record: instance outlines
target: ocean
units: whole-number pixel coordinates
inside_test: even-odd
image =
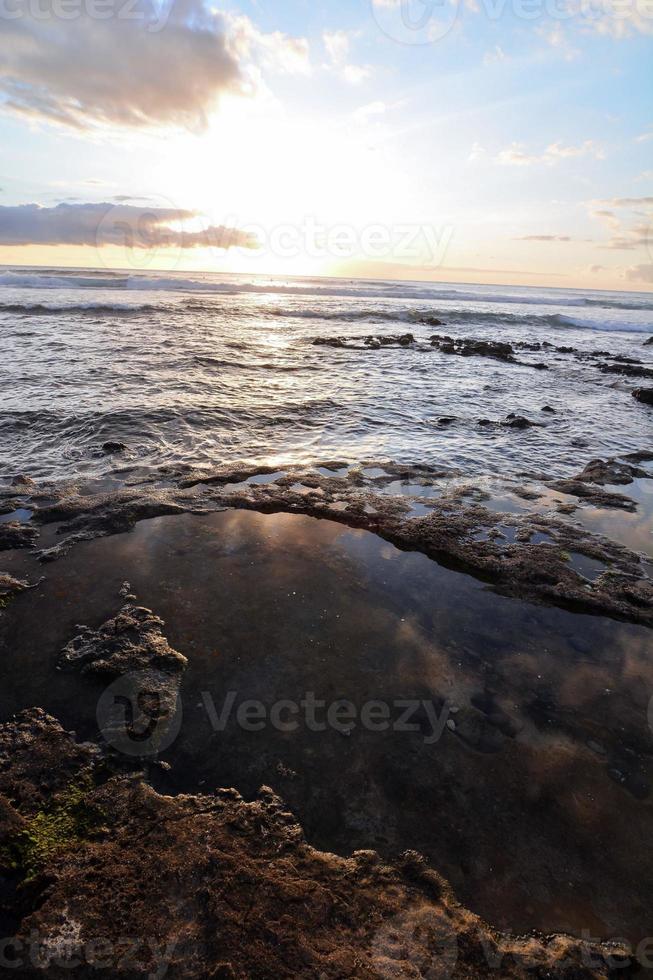
[[[164,467],[199,467],[234,461],[279,466],[336,459],[351,463],[374,459],[458,468],[466,474],[515,474],[527,468],[565,477],[590,458],[636,450],[650,442],[651,413],[631,397],[631,390],[646,381],[600,370],[603,354],[653,365],[653,349],[642,346],[653,331],[653,294],[437,283],[85,270],[7,268],[0,271],[0,353],[3,375],[0,410],[0,473],[8,480],[21,472],[38,480],[78,479],[116,483],[150,480]],[[575,348],[575,353],[516,351],[520,365],[478,356],[451,356],[430,345],[433,334],[524,344],[546,343]],[[408,333],[416,338],[410,346],[363,350],[314,345],[315,339]],[[502,420],[512,412],[541,424],[524,432],[478,422]],[[108,455],[101,447],[109,440],[126,444],[124,453]],[[535,362],[544,362],[549,370],[533,370]],[[556,411],[542,416],[544,405]]]

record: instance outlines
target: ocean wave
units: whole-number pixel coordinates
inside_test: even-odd
[[[166,308],[153,304],[144,304],[96,303],[91,302],[87,303],[50,304],[36,303],[0,303],[0,313],[12,314],[26,317],[33,316],[56,316],[61,314],[72,315],[113,315],[128,316],[162,312]]]
[[[554,289],[543,291],[520,289],[516,290],[475,286],[461,288],[442,283],[372,281],[368,280],[311,280],[251,281],[233,277],[227,281],[189,275],[162,275],[116,272],[105,270],[72,271],[48,269],[44,271],[36,270],[7,271],[0,273],[0,287],[47,289],[100,289],[194,293],[235,296],[241,294],[312,296],[330,298],[376,299],[430,301],[443,301],[501,305],[568,307],[611,310],[653,311],[653,297],[643,294],[630,295],[613,293],[578,295],[576,291]]]

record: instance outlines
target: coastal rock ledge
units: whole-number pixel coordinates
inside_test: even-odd
[[[532,935],[516,938],[493,930],[457,902],[448,884],[417,853],[408,852],[389,865],[373,851],[359,851],[346,858],[318,851],[307,844],[296,820],[276,795],[264,786],[250,803],[232,789],[217,789],[213,795],[160,796],[138,773],[119,771],[95,744],[80,743],[41,709],[30,709],[0,727],[0,870],[3,876],[0,910],[5,940],[3,955],[12,962],[12,975],[54,978],[74,976],[204,978],[231,980],[298,978],[313,980],[421,978],[600,978],[632,976],[630,954],[624,946],[592,944],[563,936]]]

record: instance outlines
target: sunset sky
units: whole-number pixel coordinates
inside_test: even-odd
[[[634,289],[653,287],[653,116],[652,95],[653,1],[645,0],[466,0],[458,5],[448,0],[358,0],[311,4],[301,0],[218,8],[189,0],[162,7],[122,0],[47,0],[5,0],[0,13],[0,147],[0,263],[193,269],[251,273],[317,274]]]

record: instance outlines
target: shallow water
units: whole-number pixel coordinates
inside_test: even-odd
[[[119,481],[146,476],[159,465],[197,465],[241,459],[275,465],[332,458],[355,462],[372,457],[459,467],[467,474],[515,472],[525,468],[570,476],[581,459],[640,448],[650,434],[650,410],[629,397],[638,380],[600,373],[594,365],[566,355],[518,352],[520,361],[549,363],[549,372],[483,358],[446,356],[428,345],[433,332],[504,341],[543,341],[653,360],[643,341],[653,330],[653,299],[647,294],[433,284],[232,277],[213,275],[135,275],[86,271],[8,270],[0,274],[0,356],[4,372],[0,404],[0,476],[24,472],[37,478],[100,477],[113,473]],[[312,346],[314,337],[401,332],[412,331],[420,343],[416,348],[354,351]],[[512,412],[529,416],[545,427],[521,432],[477,425],[479,419],[499,420]],[[100,447],[109,440],[126,442],[128,452],[106,457]],[[545,404],[556,408],[556,415],[541,414]],[[439,427],[440,417],[456,419]]]
[[[652,737],[647,715],[653,683],[650,630],[499,597],[468,576],[443,569],[422,555],[401,552],[375,535],[307,517],[228,511],[207,517],[166,517],[140,523],[132,533],[79,544],[67,558],[46,568],[47,578],[36,591],[15,598],[0,620],[0,641],[13,666],[0,690],[0,718],[33,704],[43,705],[84,736],[96,735],[96,704],[103,687],[93,679],[54,672],[58,654],[80,622],[96,626],[118,610],[120,585],[128,579],[141,602],[165,618],[167,638],[191,661],[182,683],[183,721],[180,734],[162,756],[173,767],[166,773],[149,764],[151,776],[163,791],[208,791],[225,784],[252,795],[261,784],[272,785],[299,817],[311,842],[345,853],[369,846],[391,856],[409,848],[423,851],[454,886],[461,900],[495,924],[516,931],[530,928],[640,938],[650,929]],[[212,729],[207,702],[219,712],[230,691],[237,702],[258,698],[268,709],[281,698],[299,703],[311,692],[327,705],[345,698],[360,712],[365,702],[381,700],[398,721],[397,701],[419,700],[418,731],[373,731],[359,723],[348,735],[331,727],[316,732],[303,720],[293,733],[266,724],[261,731],[246,731],[233,717],[219,734]],[[37,575],[42,569],[29,554],[5,554],[7,570]],[[446,702],[450,724],[436,740],[425,702],[440,716]]]

